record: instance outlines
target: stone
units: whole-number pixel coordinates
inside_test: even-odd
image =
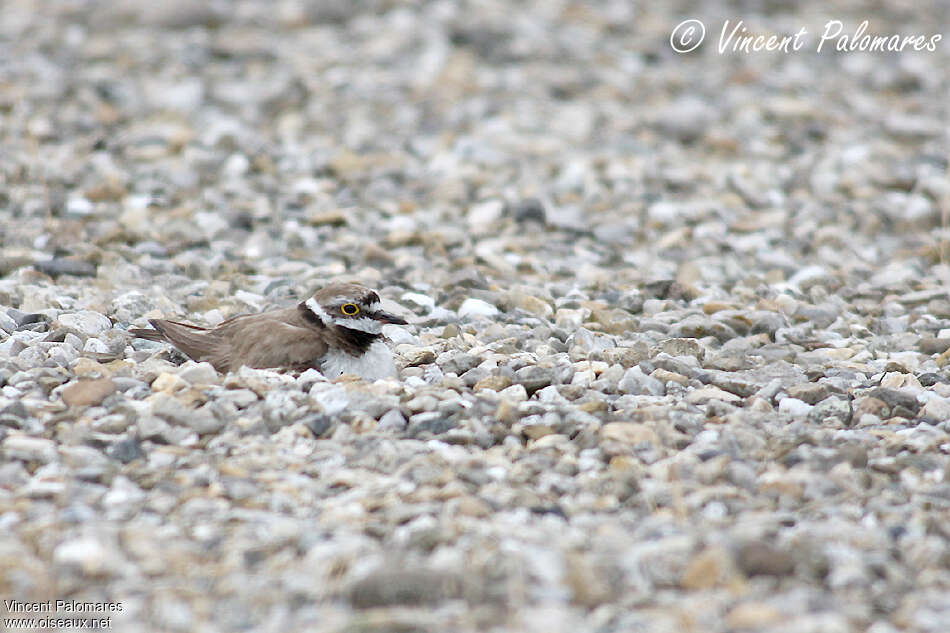
[[[507,299],[512,309],[519,309],[541,318],[548,319],[553,315],[554,311],[550,304],[546,301],[538,297],[518,292],[513,292],[508,295]]]
[[[514,373],[513,383],[523,386],[529,396],[539,390],[552,384],[556,378],[556,373],[555,368],[549,366],[532,365],[519,369]]]
[[[527,400],[528,394],[524,386],[520,384],[512,384],[512,385],[498,392],[502,398],[505,398],[517,402]]]
[[[827,385],[816,383],[805,383],[789,386],[785,389],[789,396],[803,401],[812,405],[816,404],[828,396],[829,392]]]
[[[112,328],[112,322],[104,315],[91,311],[80,311],[80,312],[61,314],[56,320],[60,326],[73,330],[87,337],[94,337],[103,334]]]
[[[484,318],[490,318],[500,314],[497,307],[483,300],[474,298],[468,298],[463,302],[458,311],[458,315],[460,319]]]
[[[526,198],[507,205],[504,211],[518,222],[526,222],[533,221],[543,224],[546,220],[546,215],[543,203],[538,198]]]
[[[203,362],[188,361],[180,367],[177,373],[178,377],[193,385],[216,385],[221,383],[219,374],[209,362]]]
[[[28,410],[21,400],[17,400],[0,409],[0,425],[16,428],[22,428],[25,423],[29,420],[30,414]]]
[[[688,393],[686,399],[688,403],[698,405],[706,404],[712,400],[717,400],[731,404],[737,404],[741,402],[742,398],[732,393],[724,391],[716,387],[709,386],[693,390]]]
[[[472,387],[474,391],[488,390],[500,392],[512,385],[512,381],[510,377],[499,375],[493,375],[480,380]]]
[[[473,368],[481,362],[478,357],[464,352],[450,351],[439,355],[435,360],[445,373],[454,373],[460,376]]]
[[[663,340],[655,348],[655,353],[664,353],[673,357],[682,356],[690,356],[702,361],[705,356],[706,349],[695,339],[691,338],[672,338]]]
[[[488,230],[490,226],[502,217],[504,209],[504,203],[499,200],[489,200],[487,201],[475,204],[469,207],[466,219],[470,227],[477,232],[482,232]]]
[[[654,377],[646,375],[639,367],[630,367],[624,374],[618,385],[618,389],[621,393],[635,395],[646,395],[661,396],[665,394],[666,390],[664,383]]]
[[[436,354],[430,349],[407,345],[397,347],[397,352],[402,356],[405,361],[406,367],[414,367],[431,363],[436,361]]]
[[[222,429],[226,422],[214,415],[210,409],[206,406],[196,409],[191,407],[174,396],[164,393],[156,393],[148,398],[152,415],[178,425],[189,427],[200,435],[215,433]]]
[[[802,369],[785,361],[779,361],[774,363],[753,369],[731,372],[727,372],[719,370],[706,370],[701,376],[701,380],[743,397],[751,396],[774,380],[780,381],[781,386],[785,388],[798,384],[809,382]]]
[[[117,391],[116,385],[110,377],[90,380],[81,380],[71,383],[63,390],[61,395],[64,403],[71,407],[81,407],[99,405],[109,396]]]
[[[750,601],[737,604],[726,614],[725,619],[727,626],[734,630],[761,630],[781,622],[787,617],[780,609],[764,602],[754,602]]]
[[[402,431],[406,428],[408,423],[405,417],[399,409],[391,409],[380,417],[377,428],[382,431]]]
[[[113,444],[107,448],[106,453],[108,456],[124,464],[130,463],[136,459],[145,458],[145,454],[138,439],[134,438],[125,438]]]
[[[736,553],[736,566],[747,576],[766,575],[773,576],[786,576],[792,574],[795,568],[795,559],[789,552],[762,541],[750,541],[741,545]]]
[[[107,547],[100,541],[93,538],[82,537],[60,543],[53,552],[53,562],[62,567],[75,569],[84,576],[91,577],[107,577],[119,573],[120,562],[119,553]]]
[[[846,426],[851,423],[852,415],[852,409],[850,399],[839,397],[829,397],[815,405],[807,415],[809,422],[819,424],[835,423]]]
[[[16,322],[14,319],[4,312],[0,311],[0,329],[8,334],[9,334],[17,330],[18,327]]]
[[[325,434],[334,426],[332,420],[328,415],[321,413],[315,413],[304,417],[299,421],[317,438],[321,437]]]
[[[55,278],[64,275],[69,275],[79,277],[95,277],[97,273],[97,268],[95,264],[79,260],[57,258],[49,260],[35,262],[34,266],[38,271]]]
[[[16,459],[27,462],[49,463],[58,460],[58,453],[56,445],[52,440],[21,435],[8,435],[2,442],[3,455],[8,459]]]
[[[406,292],[399,299],[404,303],[408,303],[412,305],[417,314],[426,314],[431,312],[435,307],[435,300],[431,297],[424,294],[412,292]]]
[[[786,397],[779,402],[778,411],[795,417],[806,416],[812,411],[813,406],[799,399],[790,397]]]
[[[721,547],[708,547],[699,553],[690,561],[683,574],[680,583],[683,588],[694,591],[711,589],[717,586],[725,585],[735,574],[732,558],[728,551]]]
[[[625,2],[211,2],[13,2],[1,5],[0,106],[0,594],[14,599],[121,600],[111,622],[120,631],[630,631],[943,633],[947,609],[950,490],[950,238],[947,225],[946,49],[889,56],[855,50],[836,55],[716,55],[717,22],[698,51],[680,56],[668,48],[678,6]],[[325,284],[351,279],[376,289],[382,307],[411,322],[382,328],[400,376],[373,382],[290,371],[213,372],[168,345],[127,334],[161,317],[212,327],[242,313],[296,306]],[[929,35],[947,21],[932,6],[880,2],[868,31]],[[751,29],[817,26],[813,11],[793,3],[745,2]],[[80,380],[112,381],[116,392],[80,408],[66,402]],[[860,2],[834,4],[847,34],[864,19]]]
[[[151,384],[152,391],[173,394],[189,388],[189,383],[180,376],[169,372],[165,372],[158,375]]]
[[[920,404],[915,396],[897,389],[879,388],[874,388],[867,395],[886,403],[891,410],[890,415],[912,418],[916,416],[920,408]]]
[[[428,411],[415,414],[409,420],[407,426],[407,432],[410,437],[416,437],[424,433],[430,433],[434,435],[438,435],[446,432],[458,426],[452,419],[437,411]]]
[[[941,338],[935,337],[922,337],[918,344],[918,349],[924,354],[931,355],[942,354],[950,350],[950,337]]]
[[[399,567],[384,567],[374,570],[353,584],[347,592],[349,601],[355,608],[366,609],[399,605],[413,606],[432,605],[460,595],[462,586],[461,579],[455,575],[426,569]]]
[[[603,353],[604,360],[610,364],[619,364],[626,368],[634,366],[651,357],[649,346],[642,342],[638,342],[632,346],[620,346],[604,350]]]
[[[950,399],[937,396],[932,396],[927,401],[919,412],[920,417],[930,418],[935,420],[944,421],[950,420]]]
[[[600,430],[600,436],[604,442],[617,442],[624,445],[633,446],[642,442],[648,442],[659,443],[659,437],[653,429],[643,424],[627,422],[612,422],[603,426]]]

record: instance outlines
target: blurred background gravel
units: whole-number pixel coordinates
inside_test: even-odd
[[[121,602],[113,627],[122,631],[607,631],[940,632],[950,623],[950,300],[948,293],[950,41],[948,2],[585,2],[57,1],[6,0],[0,12],[0,594],[5,599]],[[283,306],[336,278],[373,285],[412,325],[390,331],[403,380],[372,384],[244,370],[224,377],[156,343],[129,340],[125,331],[162,315],[210,325],[240,312]],[[934,52],[815,51],[830,18],[851,35],[866,18],[869,34],[944,35]],[[723,20],[741,20],[754,35],[808,33],[798,52],[718,53]],[[705,21],[708,40],[688,55],[672,51],[669,33],[686,17]]]

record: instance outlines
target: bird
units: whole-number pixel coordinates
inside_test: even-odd
[[[395,377],[397,373],[391,352],[384,339],[381,328],[386,324],[406,325],[408,321],[382,310],[377,292],[357,283],[333,283],[317,291],[309,298],[292,307],[236,316],[210,328],[162,319],[149,319],[152,329],[130,329],[130,334],[139,338],[170,343],[193,360],[210,362],[220,373],[235,371],[242,366],[258,369],[274,369],[288,371],[304,371],[312,367],[332,379],[344,374],[354,374],[367,380]]]

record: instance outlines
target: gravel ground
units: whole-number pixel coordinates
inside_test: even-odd
[[[950,615],[950,355],[948,119],[950,40],[930,52],[815,51],[825,20],[840,19],[847,34],[868,18],[872,34],[949,34],[947,2],[829,3],[709,2],[701,13],[622,2],[258,2],[4,1],[0,31],[0,597],[119,603],[112,627],[120,631],[594,631],[945,632]],[[158,343],[128,339],[127,330],[160,316],[212,325],[236,313],[289,305],[328,281],[345,279],[372,285],[411,326],[387,328],[402,377],[377,383],[243,369],[225,376]],[[800,52],[717,53],[722,20],[743,19],[754,32],[810,33]],[[707,21],[708,42],[685,56],[670,49],[670,30],[686,16]]]

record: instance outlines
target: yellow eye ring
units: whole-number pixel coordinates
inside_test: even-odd
[[[341,305],[340,309],[343,314],[347,316],[354,316],[360,313],[360,307],[353,303],[346,303]]]

